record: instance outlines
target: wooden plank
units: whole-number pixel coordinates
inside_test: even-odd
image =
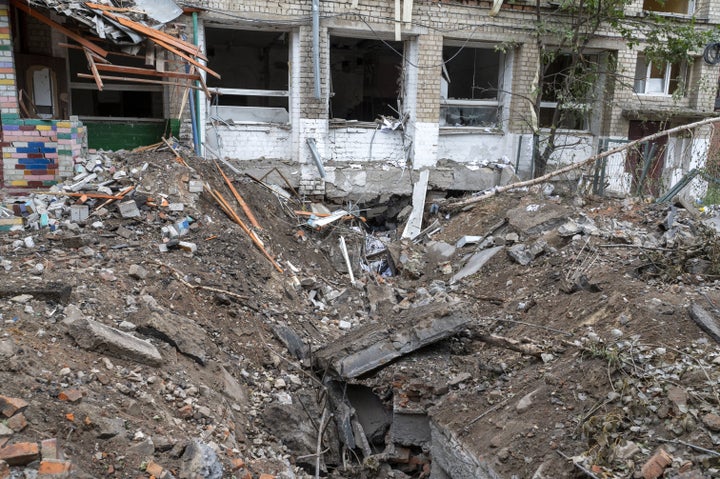
[[[92,53],[88,48],[83,48],[84,53],[88,62],[88,65],[92,72],[92,74],[99,91],[103,91],[103,83],[92,55]]]
[[[162,85],[183,86],[189,88],[198,89],[202,89],[193,85],[186,85],[182,83],[169,81],[155,80],[139,78],[125,77],[111,76],[105,75],[101,75],[101,79],[108,81],[115,81],[132,82],[149,84]],[[80,78],[93,78],[93,75],[79,73],[76,75]]]
[[[127,12],[143,14],[145,13],[143,10],[131,8],[127,8],[117,7],[106,5],[89,2],[85,2],[85,5],[90,8],[100,9],[101,10],[106,11],[123,12]]]
[[[106,71],[116,73],[120,73],[161,77],[178,78],[192,80],[198,80],[201,76],[198,74],[192,74],[177,72],[159,72],[153,69],[142,68],[138,67],[133,67],[118,65],[108,64],[106,65],[97,65],[97,69],[101,71]]]
[[[178,50],[172,46],[160,40],[156,39],[155,40],[156,43],[172,53],[173,53],[183,58],[196,67],[201,69],[207,73],[212,75],[219,79],[222,77],[217,73],[204,65],[190,56],[183,53]]]
[[[63,26],[46,17],[37,11],[24,4],[19,0],[12,0],[10,2],[13,6],[34,18],[52,27],[78,43],[96,53],[102,57],[106,57],[109,52]]]

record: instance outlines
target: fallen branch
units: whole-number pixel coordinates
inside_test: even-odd
[[[578,163],[574,163],[537,178],[504,186],[497,187],[492,190],[471,198],[449,203],[443,206],[443,210],[453,210],[462,208],[479,202],[503,192],[519,188],[531,186],[542,183],[552,178],[574,170],[579,169],[600,159],[622,152],[642,143],[654,140],[659,138],[695,128],[715,123],[720,122],[720,117],[711,117],[700,121],[683,125],[666,130],[635,140],[629,142],[625,144],[590,157]]]
[[[315,479],[319,479],[320,475],[320,465],[322,454],[321,450],[323,433],[328,420],[327,407],[324,407],[319,428],[317,440],[316,449]]]
[[[710,454],[717,457],[720,457],[720,452],[715,451],[698,446],[685,442],[681,440],[670,440],[658,437],[657,440],[662,442],[680,444],[698,451]]]
[[[94,210],[92,214],[96,214],[99,210],[110,204],[118,199],[124,199],[125,196],[135,188],[135,186],[133,185],[126,188],[120,192],[116,195],[116,199],[109,199],[100,205]]]
[[[473,338],[491,345],[508,349],[528,355],[538,357],[543,353],[542,349],[537,345],[533,343],[522,343],[519,341],[509,338],[492,334],[484,334],[476,333]]]

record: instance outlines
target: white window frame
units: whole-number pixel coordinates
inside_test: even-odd
[[[493,129],[500,129],[503,121],[503,92],[509,55],[498,52],[499,59],[498,74],[498,91],[495,100],[485,99],[461,99],[447,98],[443,96],[444,92],[441,91],[440,102],[440,128],[457,128],[470,129],[474,128],[485,129],[490,128],[477,125],[455,125],[443,124],[444,115],[443,110],[448,107],[487,108],[494,108],[496,111],[496,125]],[[443,43],[443,48],[447,46],[452,47],[461,47],[479,49],[493,50],[497,44],[471,42],[467,42],[460,40],[445,40]]]
[[[673,63],[667,61],[665,64],[664,74],[662,78],[651,78],[651,74],[653,65],[653,61],[647,61],[644,56],[638,56],[638,62],[642,61],[646,63],[645,77],[641,79],[636,78],[634,82],[634,89],[636,94],[652,96],[671,96],[675,93],[670,91],[670,85],[672,78]],[[686,66],[682,63],[678,65],[681,77],[685,75],[686,70]],[[661,82],[661,88],[649,89],[651,81],[657,82]],[[637,91],[640,90],[639,85],[642,85],[642,91]]]
[[[688,0],[688,5],[687,12],[683,13],[677,13],[668,11],[660,10],[645,10],[661,16],[691,16],[695,14],[696,6],[696,0]]]

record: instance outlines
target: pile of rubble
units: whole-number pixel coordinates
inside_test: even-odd
[[[0,414],[0,477],[287,478],[301,477],[382,478],[610,477],[679,478],[713,477],[720,472],[719,325],[717,210],[559,195],[548,185],[510,192],[455,215],[445,215],[437,205],[411,205],[403,215],[420,220],[409,237],[399,230],[373,230],[356,204],[333,208],[300,197],[280,174],[229,179],[234,166],[178,156],[177,151],[147,150],[135,153],[95,154],[79,165],[74,178],[47,191],[2,198],[0,258],[5,274],[0,285],[0,380]]]

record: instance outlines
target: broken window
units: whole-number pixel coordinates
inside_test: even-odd
[[[679,62],[671,63],[653,62],[646,59],[644,55],[638,55],[635,74],[634,87],[635,93],[653,95],[672,95],[678,92],[684,82],[685,70],[684,65]]]
[[[500,126],[502,110],[501,101],[505,56],[489,47],[470,47],[459,42],[455,45],[446,41],[443,50],[443,66],[441,82],[440,126],[471,126],[496,128]]]
[[[545,65],[543,78],[542,97],[539,115],[539,126],[543,128],[555,128],[575,130],[588,130],[592,106],[592,95],[597,79],[597,66],[598,56],[587,56],[582,59],[575,58],[568,54],[556,55],[550,62]]]
[[[206,49],[209,67],[221,75],[221,79],[208,77],[207,84],[213,93],[211,115],[225,120],[259,122],[289,123],[289,33],[284,31],[248,31],[225,28],[215,28],[205,27]]]
[[[663,13],[688,14],[692,14],[694,10],[695,4],[694,0],[644,0],[643,5],[643,10]]]
[[[83,50],[78,48],[69,48],[68,53],[68,61],[70,72],[71,113],[80,117],[147,118],[164,118],[163,88],[161,85],[139,84],[129,84],[125,82],[105,79],[103,90],[99,91],[97,86],[91,75],[88,79],[88,62]],[[124,55],[122,59],[124,65],[141,68],[145,66],[145,57]],[[79,72],[85,77],[78,77]]]
[[[330,40],[330,67],[332,91],[330,105],[331,117],[371,122],[381,115],[394,117],[398,117],[397,106],[401,88],[403,57],[403,43],[399,42],[332,36]]]

